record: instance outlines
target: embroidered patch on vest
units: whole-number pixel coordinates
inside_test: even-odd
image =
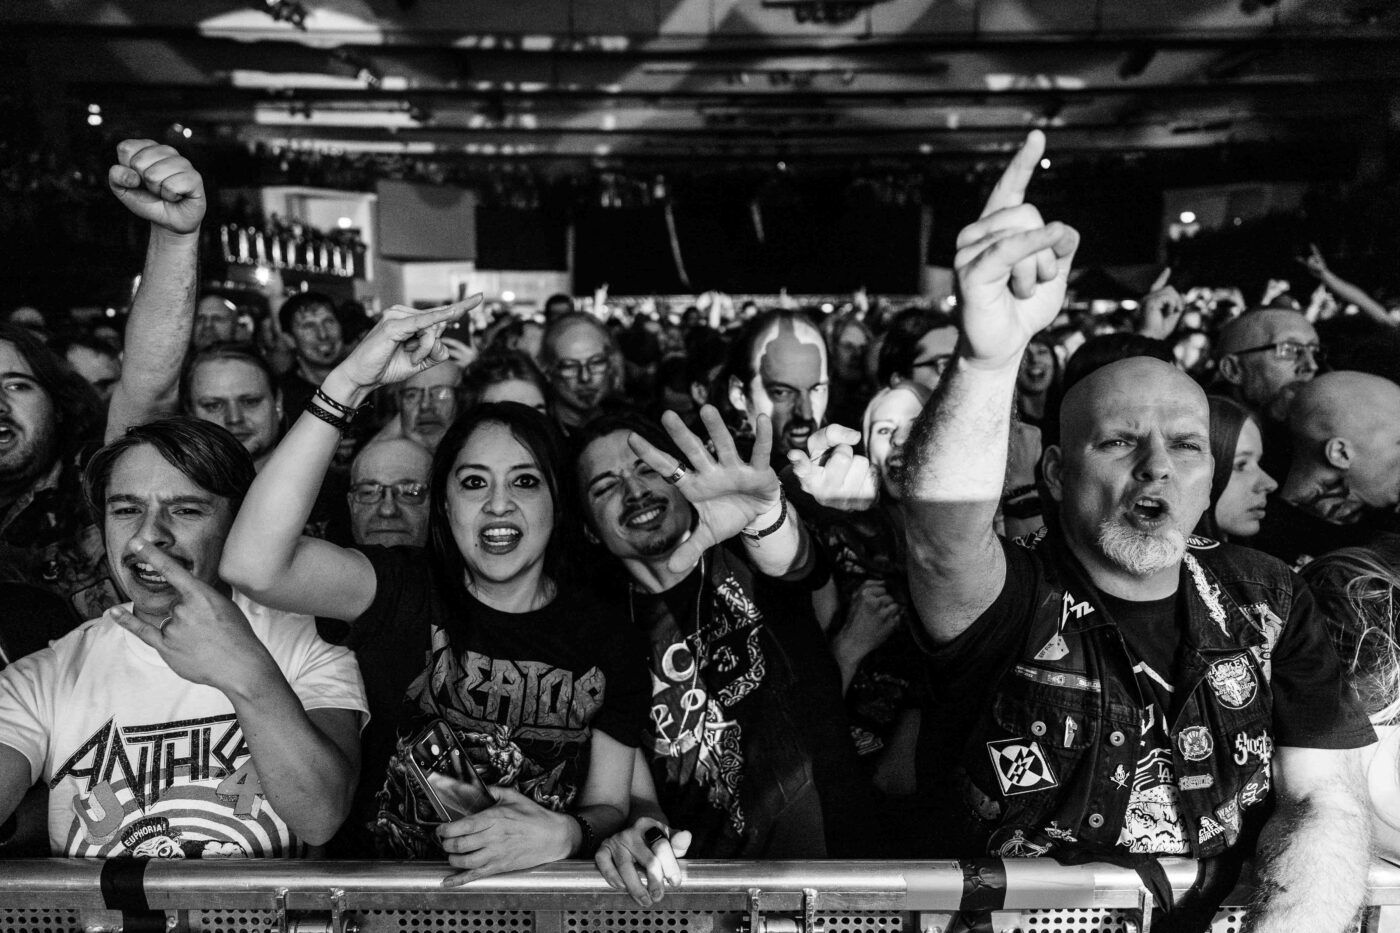
[[[1208,789],[1214,785],[1214,779],[1212,775],[1208,774],[1200,775],[1189,775],[1181,777],[1178,783],[1179,789],[1183,791],[1190,791]]]
[[[1235,710],[1240,710],[1250,705],[1255,699],[1258,693],[1258,680],[1253,668],[1249,663],[1247,655],[1237,655],[1212,662],[1206,674],[1208,683],[1223,706]]]
[[[1259,771],[1243,786],[1238,797],[1240,805],[1245,808],[1256,805],[1265,799],[1269,789],[1270,780],[1267,768]]]
[[[1227,621],[1226,613],[1221,603],[1219,589],[1208,581],[1203,566],[1188,552],[1183,559],[1191,575],[1198,594],[1207,607],[1210,617],[1227,636],[1231,634]]]
[[[1051,789],[1058,786],[1058,781],[1040,746],[1036,741],[1024,738],[1015,738],[985,743],[1004,795],[1009,796]]]
[[[1217,822],[1209,816],[1203,816],[1200,822],[1198,839],[1198,843],[1203,844],[1207,841],[1224,832],[1223,827]]]
[[[1256,758],[1263,763],[1267,763],[1271,760],[1273,752],[1273,742],[1271,736],[1266,732],[1262,732],[1256,737],[1252,737],[1243,732],[1235,734],[1235,752],[1233,759],[1235,763],[1242,766],[1248,763],[1251,757]]]
[[[1062,659],[1068,655],[1070,650],[1068,645],[1062,635],[1054,634],[1033,658],[1039,661],[1056,661]]]
[[[1026,839],[1023,830],[1018,828],[1008,840],[1000,845],[996,850],[998,855],[1003,858],[1033,858],[1042,856],[1050,851],[1051,846],[1047,844],[1038,844]]]
[[[1200,550],[1207,550],[1215,548],[1219,546],[1220,542],[1210,538],[1194,534],[1187,537],[1187,546],[1193,549]]]
[[[1177,739],[1179,751],[1186,760],[1196,762],[1204,760],[1213,753],[1213,739],[1209,730],[1203,726],[1190,726],[1180,732]]]

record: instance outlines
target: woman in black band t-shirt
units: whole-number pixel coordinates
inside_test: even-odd
[[[405,696],[380,688],[372,715],[399,725],[396,753],[423,723],[440,718],[449,725],[492,788],[497,804],[477,814],[437,825],[425,819],[424,799],[408,781],[397,753],[382,767],[386,741],[366,742],[373,757],[365,791],[380,790],[380,848],[391,853],[442,857],[461,870],[453,884],[581,854],[621,827],[626,812],[637,729],[645,716],[646,687],[639,648],[625,641],[624,629],[560,578],[568,486],[559,482],[562,440],[544,415],[514,403],[479,406],[452,427],[435,455],[429,493],[432,498],[428,549],[345,549],[298,534],[336,445],[343,413],[354,410],[372,390],[425,370],[447,356],[439,341],[444,323],[466,312],[471,301],[430,311],[391,308],[352,353],[328,376],[312,406],[285,437],[250,492],[225,548],[224,578],[264,604],[351,623],[348,639],[363,659],[416,657],[421,671]]]

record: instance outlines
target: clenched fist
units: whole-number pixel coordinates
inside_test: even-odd
[[[171,147],[146,139],[124,140],[117,146],[117,164],[110,167],[108,175],[109,186],[115,195],[133,214],[174,234],[193,234],[198,230],[206,211],[206,200],[203,179],[190,162]]]

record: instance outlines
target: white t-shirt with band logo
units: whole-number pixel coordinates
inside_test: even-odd
[[[127,855],[173,858],[286,857],[300,855],[301,844],[264,795],[231,701],[220,690],[184,680],[151,647],[107,618],[98,618],[0,672],[0,740],[30,761],[32,780],[46,782],[50,790],[48,820],[51,851],[56,856],[99,858]],[[362,724],[369,711],[356,661],[350,651],[320,641],[312,617],[273,611],[237,594],[233,597],[306,709],[347,709],[359,713]]]

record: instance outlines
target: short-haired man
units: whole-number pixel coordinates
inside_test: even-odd
[[[889,387],[905,380],[912,380],[935,389],[944,370],[949,366],[954,356],[958,339],[958,331],[953,321],[944,315],[923,309],[912,308],[901,312],[894,317],[881,343],[878,357],[877,378],[881,387]]]
[[[221,425],[241,443],[260,469],[275,448],[281,432],[282,406],[272,371],[265,361],[248,347],[217,343],[198,352],[187,363],[182,380],[182,406],[185,412],[199,419]]]
[[[546,300],[543,309],[545,319],[547,323],[569,314],[574,313],[575,307],[573,300],[569,295],[561,293],[551,294]]]
[[[555,391],[555,418],[566,434],[576,431],[599,413],[601,408],[614,394],[621,361],[617,345],[608,331],[595,317],[583,312],[574,312],[554,319],[547,325],[541,347],[541,363]]]
[[[428,534],[428,491],[432,454],[420,444],[404,437],[375,441],[365,446],[352,462],[348,499],[352,537],[356,545],[425,547]]]
[[[1249,544],[1296,566],[1334,549],[1365,544],[1381,531],[1395,531],[1394,509],[1400,502],[1400,386],[1382,377],[1349,370],[1321,374],[1297,390],[1290,408],[1288,425],[1292,441],[1292,465],[1278,493],[1270,499],[1260,531]]]
[[[1220,382],[1228,395],[1255,414],[1260,419],[1265,452],[1260,466],[1271,476],[1280,477],[1288,474],[1290,448],[1286,423],[1289,406],[1295,393],[1317,375],[1325,360],[1317,332],[1300,311],[1284,308],[1265,307],[1248,311],[1226,324],[1221,330],[1217,351],[1217,370]]]
[[[820,331],[804,313],[781,309],[764,313],[745,326],[731,348],[726,398],[733,412],[744,416],[752,426],[761,414],[771,419],[774,433],[773,455],[775,467],[786,465],[789,451],[806,451],[808,441],[824,423],[829,396],[830,380],[827,349]]]
[[[0,672],[0,816],[7,816],[37,779],[50,785],[49,836],[53,855],[96,858],[127,855],[167,858],[287,857],[328,840],[347,814],[358,768],[358,727],[368,708],[353,655],[318,640],[312,618],[269,611],[233,593],[216,577],[224,540],[255,472],[247,452],[219,427],[180,417],[138,426],[94,455],[84,474],[84,490],[90,507],[100,516],[112,571],[131,600]]]
[[[219,294],[207,293],[200,297],[196,304],[194,325],[192,333],[192,347],[196,350],[201,350],[214,344],[232,342],[237,338],[238,316],[237,309],[233,302]]]
[[[277,312],[283,332],[291,336],[295,347],[295,363],[284,375],[279,388],[283,403],[287,410],[299,414],[330,371],[339,363],[345,352],[344,327],[335,302],[328,296],[315,292],[302,292],[289,297]]]
[[[605,875],[643,900],[633,861],[647,867],[651,898],[662,894],[660,869],[642,834],[667,818],[694,835],[692,854],[705,857],[790,858],[858,855],[869,815],[840,695],[840,678],[812,609],[811,592],[829,577],[824,559],[783,493],[770,463],[771,421],[760,414],[752,456],[744,461],[716,408],[705,406],[700,413],[717,455],[711,455],[674,412],[662,416],[665,429],[637,415],[607,415],[593,422],[582,432],[576,467],[588,534],[622,564],[632,582],[626,597],[634,623],[650,635],[653,705],[646,752],[651,774],[634,787],[634,821],[634,826],[608,841],[599,859]],[[813,463],[809,474],[826,468]]]
[[[911,587],[935,693],[919,739],[920,794],[934,803],[929,833],[940,854],[1128,858],[1173,854],[1205,860],[1204,881],[1175,909],[1173,929],[1205,929],[1261,826],[1259,896],[1251,930],[1343,930],[1364,898],[1370,827],[1356,749],[1374,742],[1374,732],[1347,687],[1308,589],[1286,566],[1255,551],[1188,537],[1208,503],[1213,466],[1206,395],[1184,373],[1161,361],[1134,357],[1107,364],[1070,389],[1062,402],[1060,442],[1046,449],[1043,469],[1056,518],[1047,534],[1024,546],[998,540],[991,527],[1001,488],[1018,366],[1026,345],[1060,311],[1079,234],[1061,223],[1045,224],[1023,195],[1045,146],[1035,130],[996,186],[981,217],[959,235],[956,265],[963,302],[961,353],[910,435],[905,492]]]

